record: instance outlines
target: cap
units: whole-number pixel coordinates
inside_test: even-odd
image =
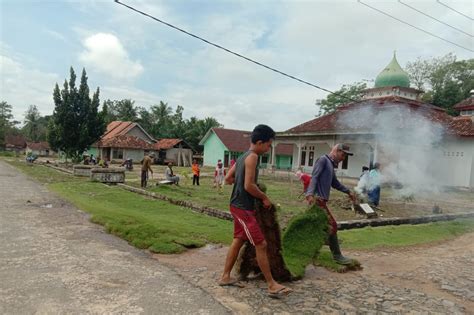
[[[354,153],[350,151],[350,147],[349,146],[345,144],[340,143],[338,144],[337,145],[337,150],[343,151],[344,152],[348,155],[352,156],[353,154]]]

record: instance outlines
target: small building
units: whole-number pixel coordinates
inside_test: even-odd
[[[225,167],[228,167],[232,159],[236,160],[241,155],[249,149],[250,145],[250,131],[237,130],[221,128],[211,128],[201,140],[199,144],[204,146],[204,155],[203,164],[206,166],[215,166],[218,160],[221,159]],[[290,169],[292,165],[293,159],[292,161],[293,145],[291,144],[281,144],[276,147],[275,154],[276,161],[275,166],[278,169]],[[271,152],[260,156],[260,163],[262,167],[265,167],[270,161]],[[272,146],[272,151],[274,150]]]
[[[88,153],[110,161],[120,162],[126,159],[131,159],[134,161],[140,161],[143,159],[144,155],[154,150],[153,144],[154,146],[155,141],[138,123],[132,122],[114,121],[108,124],[106,131],[102,137],[95,143],[92,146]]]
[[[177,166],[191,166],[193,157],[193,150],[184,140],[180,139],[175,139],[166,138],[159,140],[153,145],[153,149],[156,153],[155,160],[160,164],[165,164],[171,162]]]
[[[37,156],[42,156],[46,157],[51,156],[55,153],[51,149],[48,142],[42,141],[44,142],[27,142],[26,151],[27,154],[31,152],[31,154],[33,154]]]
[[[25,153],[26,145],[26,140],[24,136],[20,135],[6,135],[5,138],[5,150],[8,151],[14,152],[18,154],[23,154]]]

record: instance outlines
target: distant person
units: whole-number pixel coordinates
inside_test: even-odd
[[[216,166],[214,176],[214,187],[217,187],[219,190],[219,192],[222,188],[224,183],[224,179],[226,174],[226,171],[221,160],[219,159]]]
[[[369,181],[367,195],[369,204],[373,205],[377,207],[379,206],[381,189],[380,186],[381,179],[380,170],[380,163],[376,162],[373,166],[368,175],[368,183]]]
[[[142,166],[141,167],[141,186],[142,188],[146,188],[148,179],[148,170],[152,175],[153,173],[153,171],[151,166],[153,161],[154,154],[152,153],[148,154],[150,155],[145,155],[141,162]]]
[[[233,167],[234,166],[236,162],[235,159],[231,159],[229,169]]]
[[[174,172],[172,168],[173,164],[172,162],[169,162],[167,167],[165,171],[165,176],[167,181],[168,180],[170,181],[174,184],[179,185],[179,180],[180,180],[179,176],[174,175]]]
[[[307,174],[302,172],[303,171],[297,171],[295,175],[303,184],[303,194],[305,194],[310,184],[311,180],[311,176]]]
[[[195,185],[195,184],[199,186],[200,169],[196,159],[194,159],[192,165],[193,181],[193,185]]]
[[[355,190],[358,194],[366,196],[364,195],[367,193],[369,182],[369,169],[367,166],[363,166],[362,168],[362,172],[359,178],[359,180],[357,186],[356,185]]]
[[[91,164],[96,165],[96,159],[94,155],[92,154],[91,153],[90,160]]]
[[[327,213],[330,225],[329,242],[329,246],[333,256],[333,258],[337,263],[345,265],[350,264],[352,260],[343,256],[340,250],[337,234],[337,223],[332,213],[327,206],[329,199],[331,187],[347,194],[352,201],[355,202],[355,196],[347,187],[340,183],[336,177],[335,170],[340,162],[344,160],[347,155],[353,155],[348,145],[340,143],[335,145],[330,152],[331,153],[321,156],[315,163],[313,169],[311,182],[306,193],[306,199],[310,205],[315,204],[324,209]]]
[[[230,202],[230,211],[234,219],[234,232],[232,244],[230,246],[226,259],[223,273],[218,283],[221,286],[243,286],[238,280],[231,277],[231,272],[241,248],[245,241],[249,241],[255,248],[257,261],[267,283],[268,295],[276,298],[288,295],[292,290],[282,285],[275,281],[272,275],[267,254],[267,243],[256,219],[255,212],[256,211],[255,204],[256,199],[262,200],[263,205],[266,209],[271,207],[271,202],[265,193],[260,190],[257,185],[258,175],[258,166],[259,156],[265,153],[270,149],[272,141],[275,137],[275,133],[269,126],[263,125],[259,125],[252,131],[251,138],[251,142],[249,150],[240,157],[233,168],[231,168],[225,179],[227,184],[234,184]]]

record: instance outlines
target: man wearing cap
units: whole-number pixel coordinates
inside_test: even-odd
[[[337,236],[337,225],[336,220],[327,206],[331,187],[347,194],[352,201],[355,201],[355,196],[347,187],[340,183],[336,177],[335,170],[340,162],[344,160],[347,155],[353,155],[348,145],[340,143],[334,146],[329,154],[326,154],[322,156],[315,162],[312,173],[312,178],[306,194],[306,199],[309,204],[315,204],[322,208],[327,212],[330,225],[329,242],[329,246],[335,261],[340,264],[351,264],[351,259],[344,257],[341,253]]]

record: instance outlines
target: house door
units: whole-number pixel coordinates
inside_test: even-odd
[[[229,156],[228,152],[224,152],[224,167],[228,167],[229,163]]]

